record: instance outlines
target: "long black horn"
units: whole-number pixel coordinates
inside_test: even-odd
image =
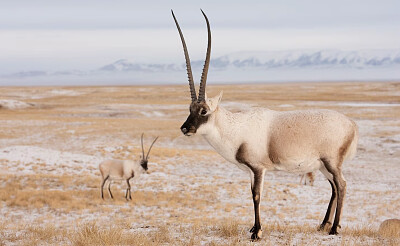
[[[154,145],[154,144],[159,137],[157,136],[151,145],[148,151],[146,158],[147,161],[148,159],[148,157],[153,145]]]
[[[191,97],[192,101],[198,100],[197,99],[194,83],[191,67],[190,60],[186,44],[182,32],[175,16],[172,9],[171,8],[171,12],[178,30],[181,40],[183,46],[186,63],[187,73],[189,82]]]
[[[205,18],[207,24],[208,36],[208,43],[206,57],[201,78],[199,92],[198,102],[205,101],[205,92],[207,77],[209,67],[211,50],[211,36],[210,25],[207,17],[203,11],[201,10],[202,13]]]
[[[143,132],[141,136],[141,140],[142,154],[142,160],[144,157],[144,152],[143,141],[143,137],[144,133]]]

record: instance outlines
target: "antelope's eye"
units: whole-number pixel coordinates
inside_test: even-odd
[[[202,109],[200,114],[203,116],[207,114],[207,110],[203,109]]]

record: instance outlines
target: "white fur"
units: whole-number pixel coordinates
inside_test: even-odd
[[[314,110],[279,112],[263,108],[256,108],[246,112],[232,113],[217,104],[221,101],[222,93],[216,97],[206,99],[206,103],[210,108],[210,118],[207,123],[203,124],[197,129],[197,133],[201,134],[216,151],[227,160],[239,166],[244,166],[236,160],[236,153],[241,144],[246,143],[250,152],[251,164],[260,167],[261,169],[283,171],[298,173],[305,173],[312,172],[321,168],[321,154],[328,155],[329,157],[337,155],[337,151],[343,143],[343,140],[352,129],[351,128],[356,128],[355,124],[345,116],[334,111],[326,110]],[[275,139],[284,138],[292,138],[292,140],[286,139],[288,144],[279,148],[279,165],[272,163],[266,155],[270,146],[271,136]],[[277,129],[284,124],[290,125],[290,120],[293,120],[291,127],[303,132],[299,133],[300,137],[294,135],[286,134],[284,129],[276,133]],[[350,147],[343,159],[351,158],[355,153],[357,142],[357,130],[353,129],[356,132]],[[302,134],[306,137],[302,139]]]
[[[351,158],[355,155],[358,138],[358,132],[356,124],[345,116],[337,112],[329,110],[311,110],[279,112],[263,108],[257,108],[246,112],[232,113],[219,105],[222,94],[216,97],[206,99],[206,104],[210,108],[207,121],[198,127],[197,133],[201,134],[218,153],[230,162],[249,172],[251,180],[251,185],[255,210],[255,221],[252,231],[252,239],[261,238],[262,233],[259,215],[259,205],[263,187],[264,175],[266,171],[284,171],[302,174],[320,170],[332,185],[332,196],[338,194],[331,202],[320,228],[324,229],[325,225],[332,224],[329,234],[337,234],[337,229],[340,225],[340,218],[346,187],[346,183],[341,170],[341,166],[344,160]]]
[[[110,182],[109,183],[108,187],[111,198],[112,196],[110,188],[112,181],[121,180],[126,180],[128,184],[130,179],[134,178],[138,178],[142,173],[145,173],[145,169],[140,164],[141,159],[137,161],[127,160],[108,160],[104,161],[99,164],[99,168],[102,176],[102,180],[101,191],[102,197],[104,200],[103,193],[103,187],[106,181]],[[130,195],[130,185],[128,185],[126,196],[128,200],[128,191]]]

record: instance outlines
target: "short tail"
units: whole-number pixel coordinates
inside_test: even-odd
[[[353,122],[354,126],[354,132],[353,139],[350,145],[347,150],[345,155],[344,160],[349,160],[353,159],[356,154],[357,150],[358,140],[359,136],[358,135],[358,128],[355,122]]]

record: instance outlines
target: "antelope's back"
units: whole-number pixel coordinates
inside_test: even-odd
[[[103,178],[107,175],[111,176],[110,177],[110,178],[115,179],[122,178],[124,173],[123,165],[124,161],[120,160],[106,160],[102,162],[101,162],[99,166],[100,171],[103,176]]]
[[[351,145],[356,141],[358,136],[356,124],[346,116],[335,111],[329,110],[306,110],[302,111],[295,111],[279,112],[274,119],[271,126],[273,130],[270,131],[269,146],[269,150],[277,155],[281,158],[291,158],[295,157],[300,159],[313,158],[334,158],[338,157],[343,158],[347,153]]]

